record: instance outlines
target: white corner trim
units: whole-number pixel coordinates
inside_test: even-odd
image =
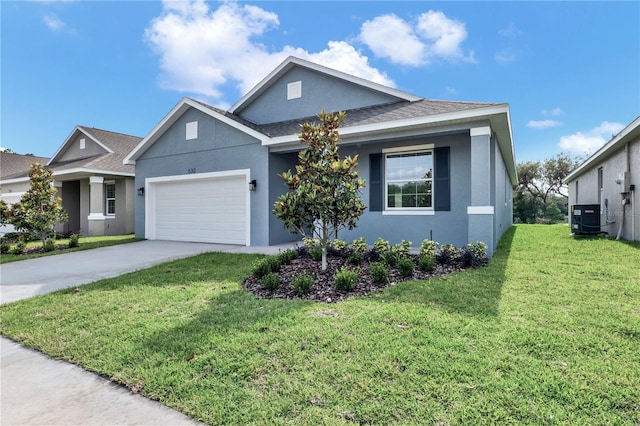
[[[431,216],[435,215],[435,210],[383,210],[381,215],[398,216],[413,216],[418,215],[427,216]]]
[[[106,218],[106,216],[102,213],[90,213],[88,217],[88,220],[92,221],[97,220],[105,220]]]
[[[481,127],[475,127],[470,129],[470,135],[471,137],[478,136],[487,136],[491,135],[491,127],[489,126],[485,126]]]
[[[90,184],[103,184],[104,182],[104,177],[100,176],[90,176],[89,180]]]
[[[492,206],[468,206],[467,209],[467,214],[470,215],[493,215],[494,213],[494,207]]]

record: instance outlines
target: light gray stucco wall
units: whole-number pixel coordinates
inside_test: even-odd
[[[624,211],[624,222],[620,238],[640,240],[640,196],[637,191],[640,184],[640,139],[636,139],[629,144],[628,151],[629,164],[627,168],[627,152],[624,146],[599,161],[593,163],[591,167],[568,183],[569,193],[569,206],[577,204],[599,204],[601,208],[601,230],[612,236],[617,236],[620,231]],[[635,194],[628,193],[623,196],[630,199],[635,198],[635,202],[625,206],[622,205],[622,185],[615,182],[628,167],[629,173],[629,182],[636,185]],[[602,191],[599,187],[598,170],[602,168]]]
[[[369,182],[369,154],[382,152],[383,148],[400,147],[433,143],[435,148],[450,146],[450,169],[451,211],[437,211],[432,215],[385,215],[381,212],[372,212],[367,209],[359,220],[357,228],[353,230],[342,230],[338,237],[349,242],[362,236],[371,244],[380,236],[394,245],[404,240],[411,240],[415,248],[425,239],[432,239],[442,244],[450,243],[460,247],[467,243],[468,225],[466,210],[471,198],[470,165],[470,141],[468,133],[456,134],[382,143],[343,146],[340,151],[342,156],[359,154],[359,173],[365,182]],[[362,194],[365,205],[369,205],[369,187],[365,186]]]
[[[116,215],[111,217],[109,215],[105,220],[105,235],[121,235],[133,232],[133,205],[134,195],[132,190],[133,186],[133,178],[115,179],[116,189]]]
[[[297,234],[293,234],[288,230],[284,228],[284,222],[278,219],[273,213],[274,204],[280,196],[287,191],[287,187],[284,182],[278,175],[289,170],[295,171],[295,166],[298,162],[298,153],[281,153],[279,154],[270,154],[269,159],[269,203],[268,207],[269,233],[269,244],[274,245],[294,241],[299,241],[302,237]]]
[[[493,163],[494,177],[492,185],[494,189],[492,198],[495,209],[494,222],[495,244],[497,244],[502,236],[513,224],[513,188],[505,166],[503,158],[498,145],[497,141],[494,141],[493,148],[494,148]]]
[[[261,146],[260,141],[195,109],[188,109],[136,162],[136,173],[135,188],[145,186],[145,179],[150,177],[185,175],[190,172],[203,173],[243,169],[251,169],[251,179],[257,179],[257,190],[250,193],[251,234],[250,239],[251,245],[269,245],[269,187],[268,152],[266,148]],[[144,237],[145,227],[145,197],[135,196],[135,232],[137,237]],[[198,120],[198,138],[194,140],[185,140],[186,123]]]
[[[326,112],[333,111],[341,111],[393,102],[398,99],[391,96],[365,88],[309,69],[293,68],[262,94],[240,113],[242,117],[259,124],[271,123],[306,117],[316,116],[323,108]],[[287,84],[297,81],[302,81],[302,98],[287,100]]]

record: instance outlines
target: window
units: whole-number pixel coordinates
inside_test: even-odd
[[[194,122],[190,122],[186,123],[186,140],[190,140],[197,139],[198,137],[198,122],[196,121],[192,121]]]
[[[106,211],[106,215],[115,215],[115,191],[116,187],[115,183],[106,183],[105,188]]]
[[[84,150],[86,145],[86,140],[85,138],[81,138],[79,141],[79,148],[80,150]]]
[[[419,151],[389,152],[385,154],[385,174],[386,210],[403,209],[433,209],[433,150],[421,150]]]

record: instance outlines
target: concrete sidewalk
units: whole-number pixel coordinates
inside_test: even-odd
[[[201,424],[178,412],[139,395],[133,394],[127,389],[69,363],[53,359],[39,352],[25,348],[5,338],[0,338],[0,424],[5,425],[197,425]],[[0,303],[6,303],[54,291],[63,288],[85,284],[99,279],[112,277],[176,259],[213,251],[274,254],[296,245],[290,244],[268,247],[246,247],[225,245],[153,241],[141,241],[133,243],[16,262],[0,265]]]

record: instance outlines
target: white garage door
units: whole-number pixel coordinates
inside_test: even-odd
[[[147,238],[161,240],[201,242],[248,245],[248,188],[246,175],[221,175],[213,173],[173,180],[148,181],[148,201],[151,205],[147,205]]]

